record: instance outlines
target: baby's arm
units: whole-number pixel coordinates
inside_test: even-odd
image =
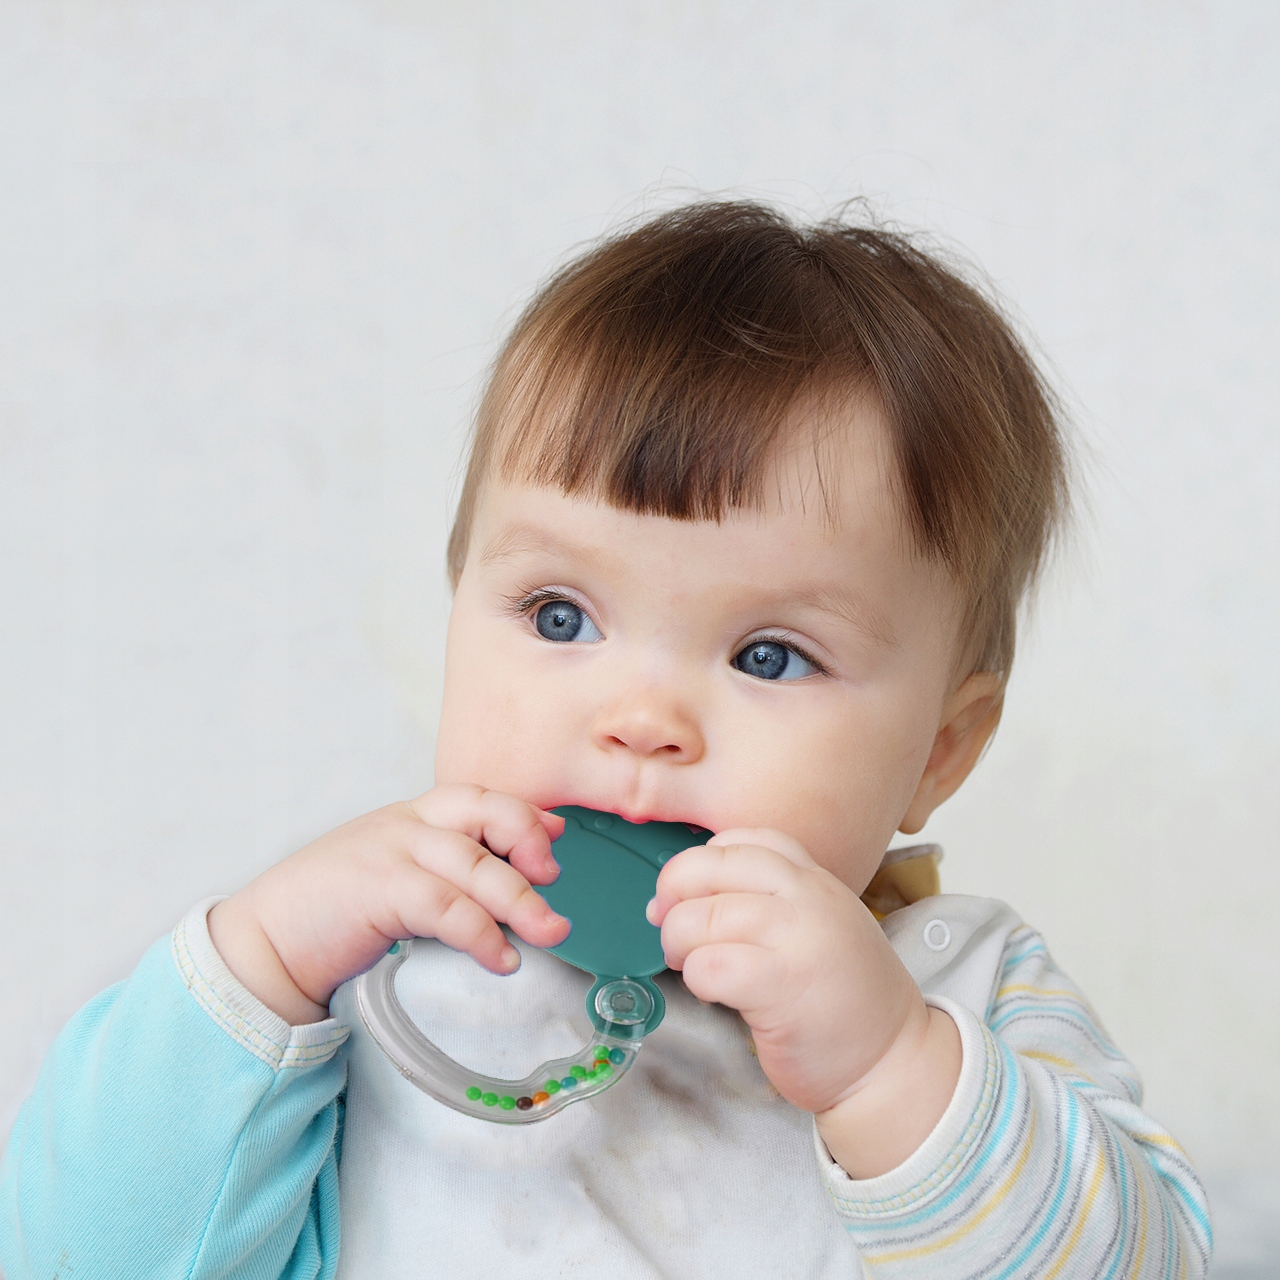
[[[326,1017],[334,988],[376,961],[397,937],[436,936],[501,972],[514,968],[498,919],[537,946],[561,941],[568,925],[535,894],[526,875],[488,850],[508,855],[531,877],[547,881],[557,874],[549,843],[561,820],[514,799],[474,787],[446,787],[348,823],[279,864],[207,915],[199,910],[147,954],[134,976],[87,1005],[60,1035],[14,1128],[0,1171],[0,1270],[11,1280],[66,1274],[85,1280],[141,1276],[255,1276],[299,1280],[331,1276],[337,1261],[337,1134],[346,1029]]]
[[[331,1276],[336,1263],[336,1131],[346,1063],[338,1051],[348,1032],[331,1020],[295,1029],[251,998],[228,974],[207,939],[204,903],[146,954],[131,977],[93,999],[65,1026],[46,1059],[35,1089],[20,1111],[0,1168],[0,1271],[11,1280],[37,1280],[56,1275],[85,1280],[126,1280],[131,1277],[269,1276],[300,1280]]]
[[[762,1068],[785,1098],[815,1114],[818,1133],[834,1160],[829,1179],[838,1210],[874,1275],[937,1278],[991,1275],[1204,1276],[1211,1239],[1203,1194],[1181,1149],[1138,1108],[1138,1082],[1068,980],[1052,966],[1037,936],[1023,927],[1009,937],[998,991],[986,1024],[953,1000],[925,999],[858,898],[779,832],[724,832],[704,848],[682,853],[664,868],[650,918],[663,926],[664,949],[695,995],[738,1008],[751,1028]]]
[[[1205,1195],[1185,1154],[1173,1138],[1140,1109],[1141,1087],[1132,1066],[1119,1054],[1074,984],[1053,964],[1038,934],[1022,925],[1006,937],[997,989],[984,1023],[956,1002],[939,1000],[962,1031],[965,1061],[956,1097],[928,1141],[904,1166],[881,1178],[855,1182],[833,1165],[829,1181],[838,1210],[876,1276],[969,1276],[1001,1262],[993,1273],[1008,1276],[1204,1277],[1213,1242]]]

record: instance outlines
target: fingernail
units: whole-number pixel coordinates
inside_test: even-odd
[[[510,973],[520,966],[520,956],[518,952],[514,947],[507,945],[504,949],[501,955],[501,962],[504,968]]]
[[[646,907],[645,912],[646,918],[651,924],[655,923],[655,917],[657,909],[657,900],[655,896],[654,898],[650,899]]]

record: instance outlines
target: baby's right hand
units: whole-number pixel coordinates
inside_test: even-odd
[[[212,941],[233,975],[265,1004],[295,1026],[323,1019],[335,987],[373,965],[394,941],[416,936],[435,937],[496,973],[513,972],[520,960],[496,922],[506,923],[521,938],[535,946],[552,946],[566,938],[569,923],[551,909],[530,885],[551,883],[558,874],[550,843],[563,829],[563,819],[514,797],[475,786],[453,784],[438,787],[412,801],[393,804],[346,823],[282,861],[213,909],[208,919]]]

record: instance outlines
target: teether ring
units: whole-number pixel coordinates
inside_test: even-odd
[[[562,873],[554,884],[536,889],[552,908],[572,921],[569,937],[549,951],[596,978],[586,998],[586,1011],[596,1034],[579,1054],[546,1062],[522,1080],[504,1080],[469,1070],[438,1048],[411,1021],[395,994],[394,979],[414,943],[398,941],[381,961],[356,981],[355,996],[360,1017],[377,1044],[406,1079],[444,1104],[469,1115],[500,1123],[530,1123],[553,1115],[571,1103],[604,1092],[632,1067],[644,1038],[660,1024],[665,1012],[664,998],[651,979],[665,968],[659,932],[644,916],[662,866],[679,851],[702,842],[706,834],[680,823],[631,823],[615,815],[565,805],[553,811],[565,819],[565,830],[553,848]]]

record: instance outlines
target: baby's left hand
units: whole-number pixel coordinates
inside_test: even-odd
[[[751,1029],[761,1067],[779,1092],[793,1105],[815,1113],[832,1153],[853,1176],[867,1177],[889,1169],[912,1152],[944,1111],[959,1073],[959,1035],[947,1015],[929,1008],[872,914],[849,887],[817,864],[799,843],[777,831],[734,829],[680,854],[663,868],[647,917],[661,928],[665,957],[696,997],[738,1009]]]

